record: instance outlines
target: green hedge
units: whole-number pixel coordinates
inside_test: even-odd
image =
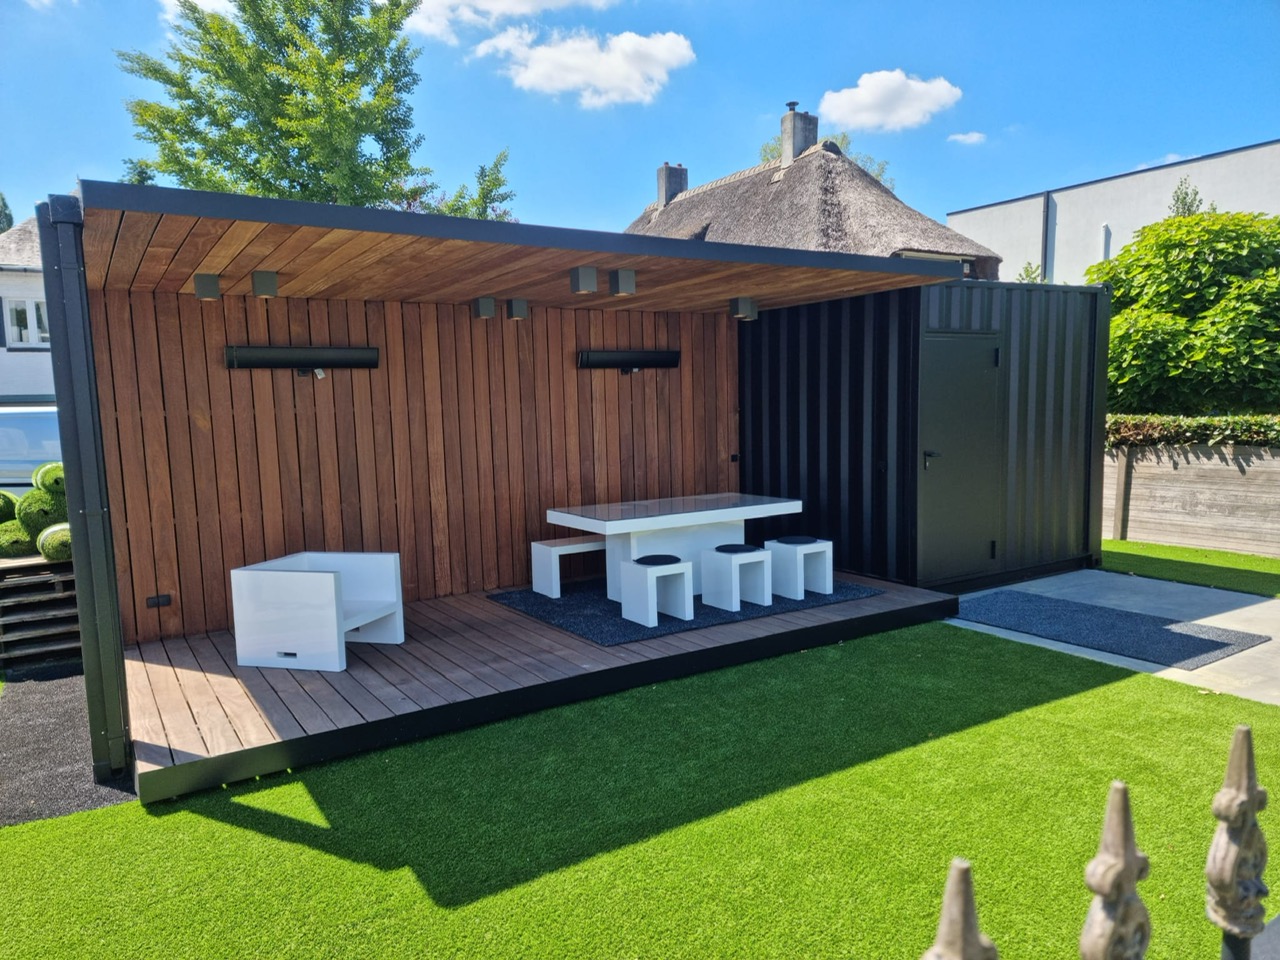
[[[1280,415],[1245,415],[1214,417],[1192,417],[1161,415],[1108,414],[1106,424],[1106,446],[1149,446],[1167,444],[1233,444],[1268,447],[1280,447]]]

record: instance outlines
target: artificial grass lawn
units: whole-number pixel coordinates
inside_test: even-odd
[[[1280,558],[1205,549],[1129,541],[1104,540],[1102,568],[1106,570],[1225,589],[1271,597],[1280,597]]]
[[[1280,766],[1280,709],[941,624],[930,624],[637,690],[145,809],[135,803],[0,830],[6,957],[216,956],[574,958],[866,957],[916,960],[931,943],[948,862],[957,854],[973,860],[980,919],[1006,960],[1073,958],[1090,897],[1081,877],[1096,848],[1109,782],[1122,777],[1130,783],[1139,846],[1151,857],[1151,876],[1140,887],[1155,924],[1150,960],[1216,955],[1215,929],[1203,919],[1204,861],[1215,823],[1210,812],[1235,723],[1253,724],[1262,783],[1274,785]]]

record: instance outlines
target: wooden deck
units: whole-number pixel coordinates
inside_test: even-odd
[[[150,642],[126,649],[125,658],[138,795],[146,803],[220,784],[462,728],[633,687],[952,615],[957,609],[956,597],[842,574],[842,578],[883,589],[878,596],[608,647],[600,646],[474,594],[410,602],[405,608],[406,642],[400,646],[349,644],[347,670],[340,673],[237,666],[233,636],[226,632]]]

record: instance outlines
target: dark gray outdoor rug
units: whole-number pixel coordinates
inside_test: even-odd
[[[836,580],[831,596],[807,592],[803,601],[776,596],[769,607],[743,601],[740,612],[735,613],[707,606],[695,596],[693,621],[685,621],[660,613],[658,626],[651,628],[622,619],[620,603],[607,599],[604,579],[593,579],[564,584],[560,599],[553,599],[526,589],[490,594],[489,599],[502,603],[534,618],[604,646],[611,646],[670,634],[875,596],[883,591]]]
[[[79,661],[10,669],[0,694],[0,827],[102,807],[136,799],[127,778],[108,786],[94,783],[84,682]]]
[[[1271,639],[1266,636],[1055,598],[1018,590],[1002,590],[971,598],[961,598],[959,618],[1071,644],[1187,670],[1193,670]]]

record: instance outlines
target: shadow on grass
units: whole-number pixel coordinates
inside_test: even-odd
[[[939,624],[930,624],[634,690],[461,732],[150,808],[158,817],[180,809],[383,870],[411,869],[434,901],[445,908],[462,906],[560,869],[790,787],[943,736],[1128,677],[1128,671]],[[299,820],[303,796],[293,784],[303,786],[329,826]]]
[[[1234,591],[1269,597],[1280,597],[1280,574],[1130,553],[1107,550],[1104,554],[1103,570]]]

